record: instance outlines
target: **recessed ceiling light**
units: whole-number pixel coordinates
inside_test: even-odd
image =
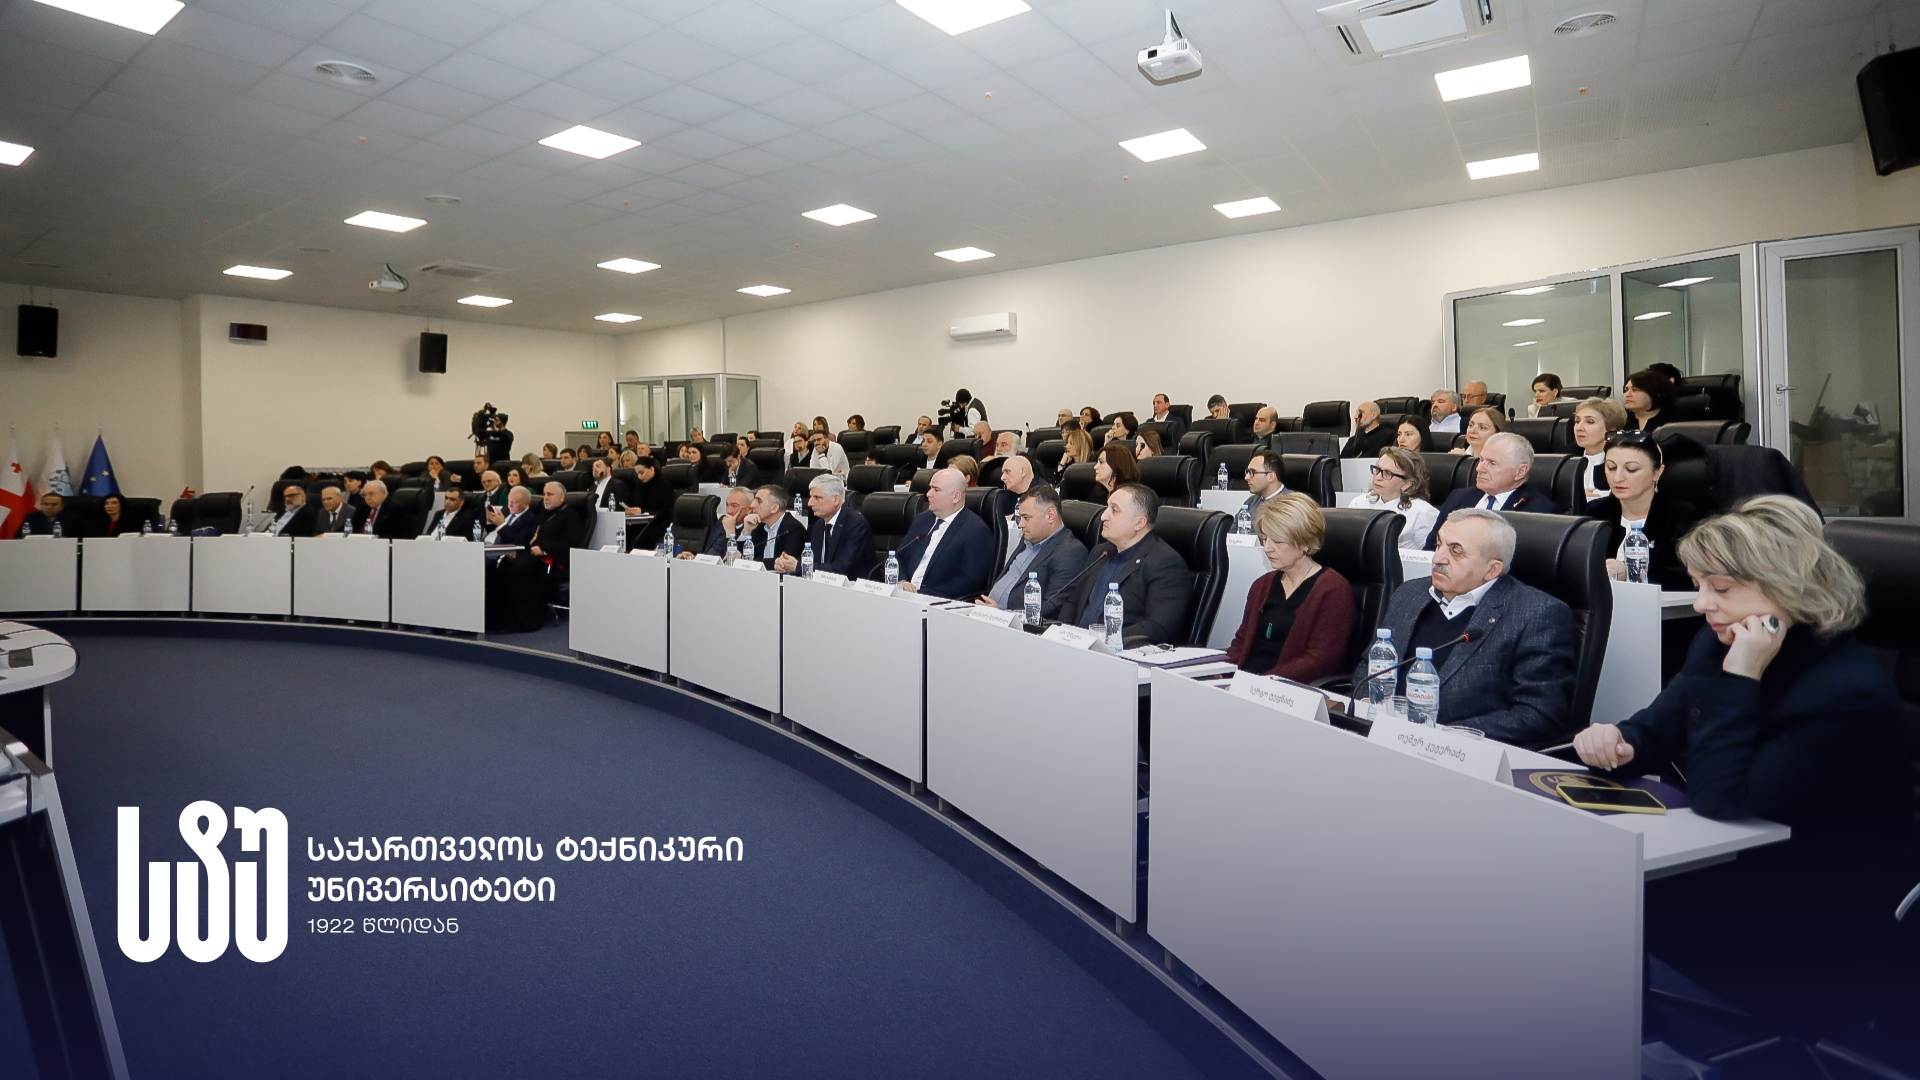
[[[427,224],[426,220],[374,211],[366,211],[344,220],[347,224],[399,233],[407,232]]]
[[[603,159],[642,145],[640,141],[627,138],[581,125],[576,126],[541,140],[538,144],[596,159]]]
[[[1183,128],[1177,129],[1124,141],[1118,144],[1143,162],[1150,162],[1207,149],[1205,145]]]
[[[1443,101],[1453,101],[1527,86],[1531,83],[1529,59],[1526,54],[1508,59],[1437,73],[1434,77]]]
[[[1532,152],[1503,158],[1491,159],[1467,163],[1467,169],[1470,179],[1477,180],[1539,170],[1539,155]]]
[[[164,27],[185,5],[177,0],[39,0],[44,4],[150,35]]]
[[[868,220],[874,219],[877,215],[843,203],[805,212],[801,216],[836,227]]]
[[[653,263],[635,259],[622,257],[596,264],[599,268],[630,274],[637,274],[659,268],[660,264]]]
[[[1232,219],[1280,211],[1281,207],[1269,197],[1261,197],[1218,204],[1214,204],[1214,208],[1227,218]]]
[[[1505,322],[1501,324],[1506,327],[1521,327],[1542,324],[1545,320],[1541,318],[1523,318]]]
[[[763,297],[769,297],[782,294],[789,293],[791,289],[769,285],[755,285],[737,290],[738,292]]]
[[[896,0],[900,6],[950,35],[957,35],[1031,10],[1028,4],[1018,0]]]
[[[458,299],[456,302],[465,305],[492,308],[503,307],[513,302],[509,299],[476,294]]]
[[[1634,321],[1646,321],[1672,315],[1671,311],[1653,311],[1634,316]]]
[[[975,247],[970,246],[936,252],[935,256],[955,262],[966,262],[995,257],[995,253]]]
[[[1666,288],[1681,288],[1713,280],[1712,276],[1686,277],[1662,284],[1657,287]]]
[[[1521,296],[1527,296],[1538,295],[1552,290],[1556,286],[1550,285],[1543,285],[1507,291],[1504,295]]]
[[[291,275],[292,271],[239,264],[228,268],[222,272],[227,275],[273,281],[281,280]]]
[[[644,317],[625,313],[612,312],[595,316],[595,320],[613,323],[628,323],[640,321]]]
[[[1535,340],[1530,340],[1513,343],[1513,347],[1521,347],[1537,345],[1539,341]]]
[[[337,60],[330,60],[314,64],[315,72],[331,81],[351,86],[368,86],[378,81],[374,72],[358,64]]]
[[[303,246],[297,249],[304,253],[324,254],[331,253],[331,249],[323,246]]]
[[[8,142],[0,141],[0,164],[11,166],[17,166],[26,160],[34,151],[33,147]]]

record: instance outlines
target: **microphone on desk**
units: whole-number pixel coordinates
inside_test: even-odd
[[[1059,592],[1069,592],[1086,574],[1097,566],[1110,555],[1111,551],[1102,551],[1098,556],[1088,562],[1080,572],[1059,588]]]
[[[1418,652],[1401,661],[1386,671],[1371,674],[1366,677],[1371,678],[1379,674],[1384,674],[1396,672],[1410,665],[1418,660]],[[1441,650],[1472,640],[1469,633],[1463,633],[1456,638],[1433,648],[1431,652],[1436,654]]]

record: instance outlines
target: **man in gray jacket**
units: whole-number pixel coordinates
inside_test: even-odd
[[[1069,598],[1067,586],[1084,566],[1088,551],[1062,521],[1060,497],[1051,485],[1037,484],[1026,489],[1015,516],[1023,540],[1009,555],[986,594],[975,601],[984,606],[1020,611],[1024,606],[1025,587],[1029,573],[1040,575],[1043,619],[1059,620]]]

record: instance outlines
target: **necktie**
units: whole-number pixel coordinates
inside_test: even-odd
[[[820,555],[820,561],[825,562],[828,557],[828,553],[830,549],[832,532],[832,525],[828,523],[823,523],[823,537]]]
[[[1484,508],[1490,510],[1495,508],[1495,495],[1487,495],[1484,504]]]

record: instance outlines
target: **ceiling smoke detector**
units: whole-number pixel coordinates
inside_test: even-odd
[[[1582,14],[1565,20],[1555,26],[1552,32],[1555,37],[1561,38],[1591,34],[1613,26],[1618,20],[1618,16],[1612,12],[1601,11]]]
[[[314,64],[314,70],[323,77],[342,84],[356,87],[367,86],[377,82],[377,77],[374,72],[360,65],[340,60],[330,60]]]

